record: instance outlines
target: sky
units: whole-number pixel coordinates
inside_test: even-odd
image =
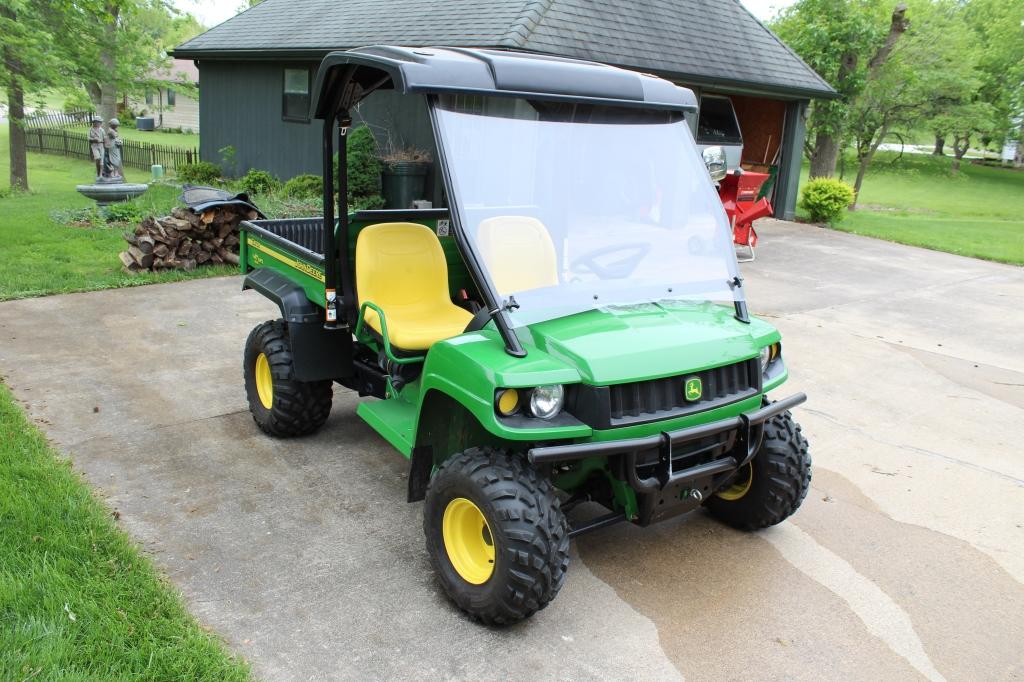
[[[172,0],[173,4],[180,10],[192,13],[207,27],[212,27],[235,15],[243,3],[239,0],[218,0],[214,2],[207,0]],[[772,17],[779,9],[791,4],[796,0],[742,0],[743,4],[757,17],[763,21]]]

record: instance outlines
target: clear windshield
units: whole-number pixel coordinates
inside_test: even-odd
[[[516,326],[599,308],[672,300],[734,302],[743,291],[730,285],[738,270],[725,214],[682,114],[581,104],[479,96],[453,95],[440,97],[436,112],[459,213],[471,247],[502,298],[513,296],[520,306],[509,314]]]

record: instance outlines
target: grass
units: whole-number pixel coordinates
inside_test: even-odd
[[[138,131],[128,122],[123,122],[118,131],[123,138],[158,145],[198,150],[200,135],[193,133],[182,133],[159,131]]]
[[[95,167],[86,161],[48,155],[29,154],[29,185],[33,193],[0,198],[0,300],[164,282],[236,273],[236,268],[227,266],[202,267],[192,272],[139,273],[131,275],[123,272],[117,254],[127,246],[121,235],[129,226],[74,227],[66,225],[60,217],[72,211],[90,208],[94,203],[74,191],[75,184],[92,181]],[[175,203],[180,190],[170,185],[155,185],[144,195],[135,201],[143,211],[157,215],[165,215]],[[0,192],[9,186],[9,169],[7,164],[8,132],[5,124],[0,131]],[[126,169],[127,181],[146,181],[148,174],[132,169]],[[185,137],[167,134],[160,137]]]
[[[864,181],[857,210],[847,213],[841,221],[833,225],[834,229],[967,256],[1020,265],[1024,265],[1024,172],[1007,169],[962,163],[960,174],[950,175],[950,158],[907,154],[897,161],[895,153],[880,152]],[[847,168],[855,173],[855,168],[848,159]],[[801,180],[806,180],[806,166]]]
[[[122,680],[248,680],[248,666],[233,657],[188,614],[177,595],[125,533],[116,528],[109,510],[95,498],[68,461],[60,459],[37,429],[26,420],[6,387],[0,383],[0,664],[0,679]]]

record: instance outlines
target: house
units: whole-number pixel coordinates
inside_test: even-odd
[[[188,59],[174,59],[171,64],[156,71],[150,75],[151,80],[159,85],[147,89],[143,97],[134,97],[129,100],[129,107],[144,116],[154,117],[156,128],[175,129],[198,133],[200,128],[200,103],[193,95],[199,83],[199,71],[195,61]]]
[[[219,161],[218,149],[231,146],[239,173],[254,166],[284,177],[320,170],[320,128],[309,117],[310,91],[319,61],[330,51],[374,44],[475,47],[517,50],[597,61],[661,76],[692,89],[701,98],[704,119],[690,123],[700,144],[735,143],[742,134],[744,167],[775,168],[774,202],[777,216],[793,217],[805,131],[806,108],[811,98],[834,98],[834,90],[736,0],[653,0],[641,3],[606,0],[267,0],[176,48],[177,59],[194,59],[199,68],[201,87],[200,120],[203,131],[200,152],[203,159]],[[382,121],[387,135],[402,144],[430,148],[430,127],[423,104],[402,108],[386,99],[355,115],[365,120]],[[434,197],[440,199],[440,183],[428,178]]]

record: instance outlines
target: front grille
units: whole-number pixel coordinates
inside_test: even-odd
[[[609,386],[610,415],[613,424],[616,420],[645,419],[656,417],[661,413],[682,410],[702,411],[715,405],[728,403],[756,394],[759,390],[760,373],[757,359],[693,373],[634,383]],[[693,402],[686,401],[685,394],[686,381],[693,377],[700,377],[703,389],[701,398]]]
[[[650,422],[700,412],[757,395],[761,389],[761,375],[758,358],[706,370],[652,380],[600,387],[581,385],[569,396],[569,410],[580,420],[595,428],[606,428]],[[686,381],[694,377],[700,378],[702,386],[702,397],[695,401],[686,401],[685,392]]]

